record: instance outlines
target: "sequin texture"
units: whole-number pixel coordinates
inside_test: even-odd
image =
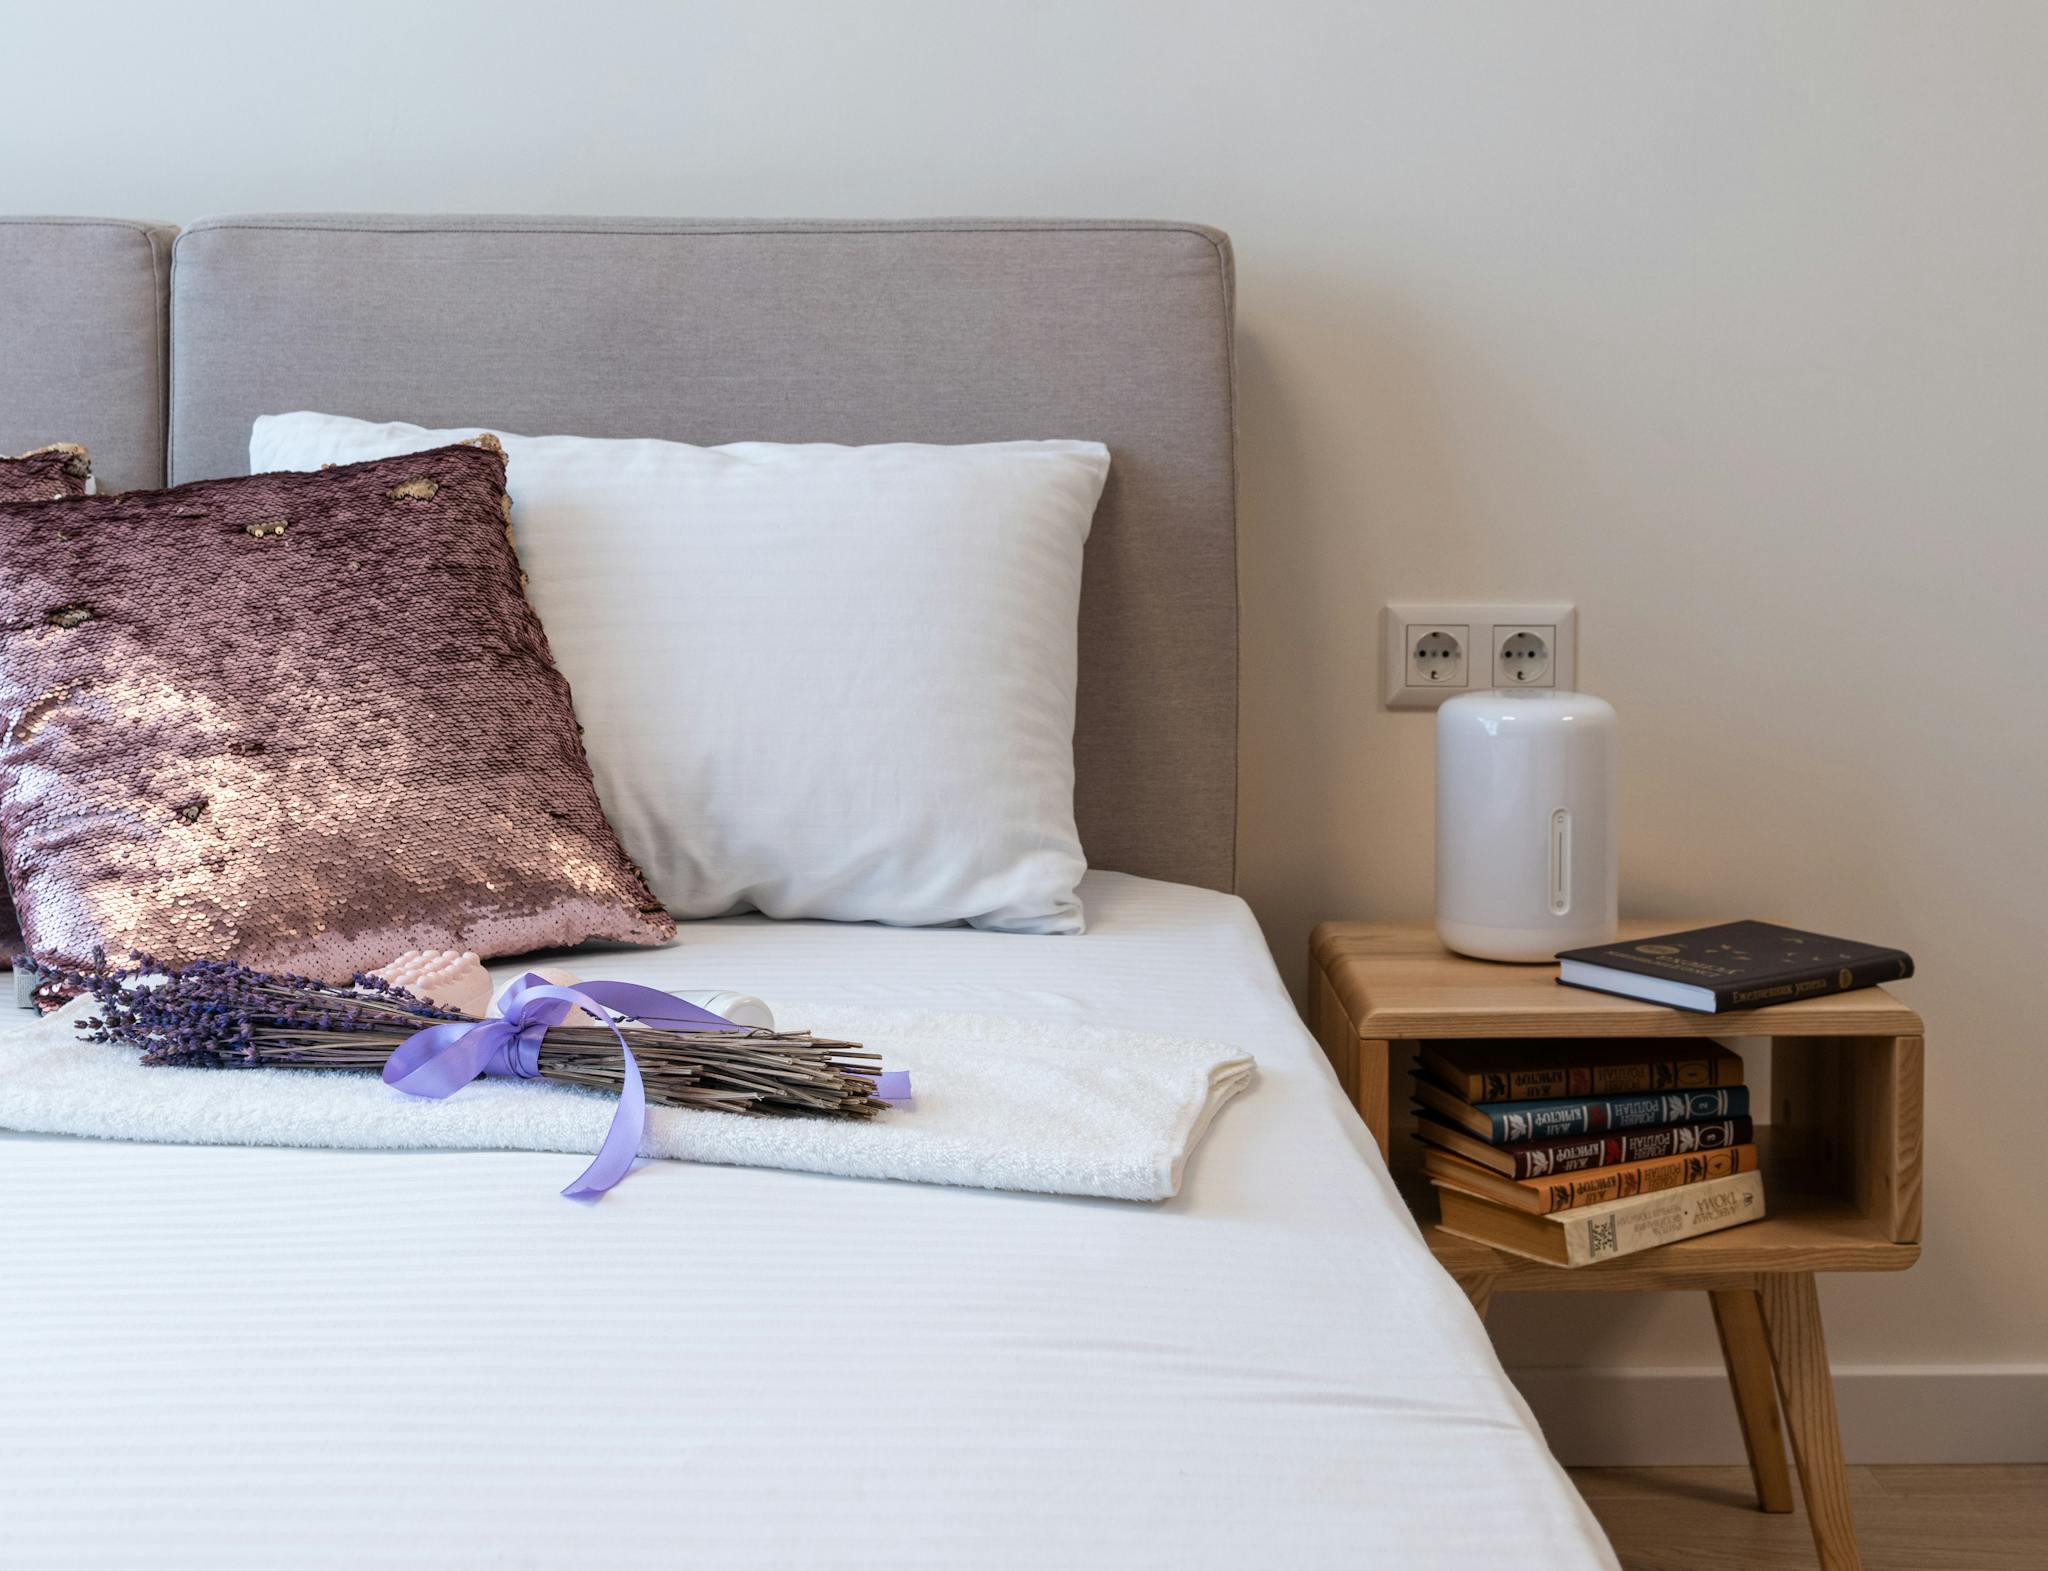
[[[57,500],[85,495],[91,472],[88,450],[73,444],[59,444],[14,458],[0,457],[0,502]],[[6,883],[0,880],[0,970],[11,970],[13,958],[25,950],[23,935]]]
[[[524,593],[503,522],[504,455],[467,445],[308,473],[262,475],[48,505],[0,504],[0,831],[29,951],[46,964],[80,967],[98,944],[116,956],[140,949],[167,965],[217,958],[338,982],[408,949],[468,949],[490,957],[598,939],[659,944],[675,933],[600,811],[567,690]]]

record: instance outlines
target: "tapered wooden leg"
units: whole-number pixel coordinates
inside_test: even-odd
[[[1793,1509],[1793,1495],[1773,1378],[1772,1359],[1757,1294],[1749,1289],[1710,1290],[1709,1296],[1760,1507],[1765,1512],[1787,1513]]]
[[[1458,1285],[1463,1289],[1482,1323],[1486,1320],[1492,1294],[1493,1278],[1485,1275],[1457,1276]]]
[[[1785,1418],[1797,1462],[1821,1571],[1861,1571],[1814,1275],[1810,1273],[1769,1273],[1760,1278],[1759,1297]]]

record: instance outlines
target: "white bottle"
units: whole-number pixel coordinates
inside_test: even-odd
[[[1560,950],[1609,941],[1617,935],[1618,905],[1616,716],[1609,703],[1582,693],[1520,690],[1467,694],[1446,701],[1438,711],[1436,738],[1436,926],[1443,943],[1454,951],[1486,960],[1549,962]]]

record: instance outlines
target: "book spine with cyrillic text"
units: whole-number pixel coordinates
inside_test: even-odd
[[[1567,1266],[1580,1266],[1760,1219],[1766,1214],[1761,1173],[1751,1171],[1614,1203],[1562,1213],[1553,1220],[1565,1229]]]
[[[1766,982],[1730,982],[1713,988],[1718,1009],[1749,1009],[1877,986],[1913,976],[1913,962],[1905,955],[1891,955],[1850,966],[1815,970],[1811,974],[1776,978]]]
[[[1739,1086],[1714,1089],[1607,1098],[1473,1104],[1490,1125],[1489,1142],[1496,1145],[1559,1138],[1668,1124],[1689,1123],[1743,1116],[1749,1113],[1748,1088]]]
[[[1546,1179],[1525,1181],[1525,1187],[1539,1194],[1543,1212],[1555,1212],[1650,1193],[1756,1169],[1758,1152],[1752,1143],[1728,1148],[1693,1153]]]
[[[1548,1141],[1515,1143],[1501,1149],[1514,1159],[1514,1178],[1523,1180],[1736,1145],[1753,1140],[1753,1123],[1747,1116],[1692,1124],[1677,1124],[1618,1133]]]
[[[1475,1071],[1461,1075],[1450,1084],[1471,1102],[1605,1096],[1701,1088],[1740,1083],[1742,1060],[1733,1057],[1695,1056],[1633,1063],[1566,1067],[1523,1067]]]

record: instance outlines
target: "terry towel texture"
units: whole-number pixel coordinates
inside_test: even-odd
[[[650,1107],[643,1156],[929,1183],[1151,1201],[1176,1194],[1188,1155],[1219,1108],[1250,1081],[1253,1060],[1223,1044],[1001,1016],[804,1006],[777,999],[778,1024],[859,1041],[912,1075],[915,1103],[866,1123],[767,1118]],[[572,1086],[481,1079],[443,1102],[408,1097],[367,1074],[314,1071],[144,1068],[131,1048],[86,1042],[73,1028],[93,1005],[81,999],[44,1021],[23,1013],[0,1024],[0,1128],[165,1143],[385,1149],[474,1149],[594,1152],[603,1139],[616,1099]]]

